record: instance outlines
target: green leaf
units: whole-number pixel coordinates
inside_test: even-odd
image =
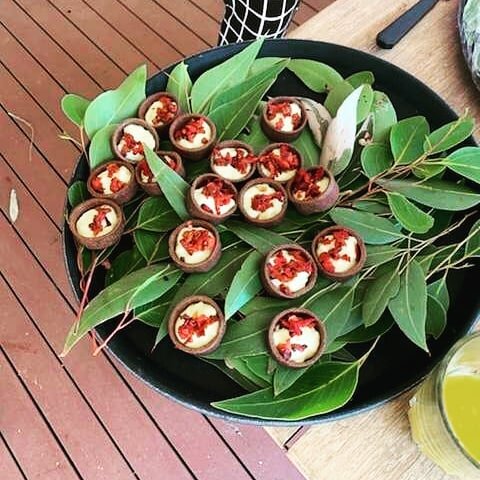
[[[279,245],[292,243],[288,238],[263,228],[250,225],[240,221],[230,220],[223,225],[229,230],[239,237],[239,238],[253,247],[262,254],[266,254],[273,248]]]
[[[132,249],[128,250],[121,253],[112,261],[110,269],[107,272],[105,276],[105,285],[106,287],[114,283],[123,277],[137,270],[146,266],[146,262],[136,247]]]
[[[352,85],[353,88],[357,88],[365,84],[370,85],[374,84],[375,79],[373,73],[369,71],[360,71],[362,72],[357,72],[346,78],[345,80]]]
[[[261,57],[263,58],[258,58],[254,60],[250,68],[249,75],[247,76],[252,76],[280,62],[287,60],[291,60],[280,57]]]
[[[171,305],[172,300],[176,292],[174,287],[165,294],[162,297],[144,305],[138,307],[134,309],[134,315],[137,319],[150,326],[157,328],[161,328],[163,324],[165,316]]]
[[[372,178],[379,174],[389,170],[393,163],[392,154],[385,144],[371,143],[362,149],[361,158],[362,169],[368,178]]]
[[[248,367],[246,360],[242,358],[225,358],[225,364],[229,367],[236,370],[238,372],[244,377],[257,386],[256,391],[259,388],[265,388],[269,386],[271,382],[267,382],[262,378],[260,377]]]
[[[89,194],[85,181],[77,180],[68,188],[67,195],[69,203],[72,208],[81,203],[89,198]]]
[[[174,229],[180,222],[179,218],[168,202],[165,197],[149,197],[140,208],[136,228],[156,232],[165,232]]]
[[[294,73],[308,88],[318,93],[329,91],[337,84],[343,80],[341,75],[331,67],[323,63],[312,60],[304,59],[292,59],[287,68]]]
[[[75,94],[66,94],[61,101],[61,106],[62,110],[69,120],[71,121],[79,127],[83,127],[83,124],[85,113],[90,103],[88,99]]]
[[[389,191],[396,192],[402,194],[406,197],[424,205],[443,210],[454,211],[464,210],[472,207],[476,205],[480,202],[480,195],[474,190],[466,186],[447,181],[434,179],[419,182],[406,179],[404,180],[378,180],[377,182]]]
[[[431,229],[434,223],[434,218],[430,215],[419,208],[411,202],[404,196],[402,194],[387,192],[387,196],[390,208],[395,217],[404,228],[414,233],[425,233]]]
[[[246,391],[250,392],[258,390],[258,386],[239,373],[237,370],[228,367],[223,360],[214,360],[198,357],[201,360],[209,364],[214,366],[242,387]]]
[[[135,229],[133,233],[136,246],[148,264],[152,264],[161,260],[169,259],[168,242],[168,236],[165,235],[139,229]]]
[[[264,133],[261,127],[258,117],[255,114],[249,121],[243,131],[238,137],[238,139],[250,145],[254,150],[257,154],[265,148],[270,142]]]
[[[136,271],[122,278],[106,288],[90,301],[77,324],[73,325],[66,339],[63,351],[61,355],[65,356],[77,342],[91,330],[102,323],[127,311],[152,301],[160,297],[176,284],[182,274],[177,268],[167,264],[157,264]]]
[[[244,261],[240,269],[236,273],[228,290],[225,301],[225,318],[228,319],[257,294],[262,290],[262,285],[260,277],[260,263],[262,256],[259,252],[253,251]]]
[[[397,123],[397,118],[395,110],[388,96],[384,92],[374,91],[374,99],[372,107],[373,121],[373,129],[372,138],[375,143],[384,143],[388,142],[389,137],[392,126]]]
[[[443,160],[449,169],[477,183],[480,183],[480,147],[464,147],[450,154],[447,158]]]
[[[427,137],[424,143],[424,151],[430,155],[436,153],[445,151],[466,140],[472,133],[474,128],[474,120],[470,117],[464,117],[445,125],[434,131]]]
[[[177,98],[180,108],[183,112],[187,113],[191,112],[190,104],[189,100],[192,87],[192,82],[188,72],[188,66],[182,61],[173,69],[169,75],[166,90]]]
[[[427,293],[431,296],[438,300],[445,310],[448,311],[450,302],[449,294],[445,276],[432,283],[427,286]]]
[[[282,365],[278,365],[273,378],[273,382],[274,396],[278,396],[293,385],[303,375],[307,372],[309,367],[303,368],[290,368]]]
[[[436,340],[440,337],[444,330],[446,326],[447,322],[447,313],[445,309],[438,299],[428,294],[427,301],[427,306],[426,323],[425,327],[426,333],[432,335]]]
[[[366,245],[367,253],[367,258],[365,264],[366,267],[377,265],[377,266],[385,263],[400,255],[403,251],[398,248],[390,245]]]
[[[212,403],[213,407],[226,411],[253,417],[277,420],[300,420],[332,411],[341,407],[352,397],[358,381],[359,363],[324,362],[312,367],[296,382],[294,387],[288,389],[281,394],[275,397],[272,387],[232,399]]]
[[[191,186],[179,175],[157,156],[158,155],[145,145],[144,146],[145,154],[147,162],[166,199],[173,209],[182,220],[186,220],[190,217],[185,205],[185,198]]]
[[[431,164],[427,161],[425,161],[412,168],[412,173],[418,178],[422,179],[426,179],[431,178],[436,176],[440,176],[441,173],[444,172],[447,167],[445,164]]]
[[[262,39],[251,43],[239,53],[218,65],[205,71],[194,83],[191,92],[192,111],[196,113],[207,113],[210,103],[215,96],[229,87],[244,80],[247,76],[251,66],[257,55],[263,43]]]
[[[128,76],[117,89],[105,91],[95,98],[89,105],[85,113],[84,122],[85,130],[90,140],[101,129],[109,124],[118,123],[130,117],[135,117],[139,106],[145,98],[145,90],[147,70],[145,65],[141,65]]]
[[[391,243],[405,237],[402,233],[398,231],[394,224],[389,220],[367,212],[362,212],[346,208],[338,207],[329,212],[330,216],[335,223],[349,227],[356,231],[366,243],[379,245]]]
[[[426,118],[422,116],[417,116],[402,120],[392,127],[390,134],[390,144],[396,164],[409,164],[420,157],[424,153],[423,146],[426,138],[429,134],[430,128]]]
[[[466,244],[465,255],[469,257],[480,256],[480,220],[478,220],[472,227],[469,233],[469,239]]]
[[[112,150],[111,143],[111,138],[118,125],[119,124],[109,124],[96,132],[91,141],[89,148],[89,160],[90,168],[93,169],[106,162],[115,158],[116,156]]]
[[[351,84],[346,81],[342,81],[336,84],[335,84],[328,94],[326,99],[324,105],[330,113],[332,117],[335,117],[337,113],[339,108],[342,104],[347,98],[354,90]]]
[[[269,371],[270,366],[271,356],[267,354],[260,354],[262,355],[251,356],[245,357],[243,360],[246,364],[249,370],[253,373],[258,377],[262,379],[269,385],[271,385],[273,380],[273,372]]]
[[[389,207],[383,203],[383,199],[378,198],[378,200],[372,196],[372,200],[354,200],[353,205],[355,209],[371,213],[378,214],[385,214],[390,213]]]
[[[361,326],[350,332],[338,338],[338,342],[355,343],[363,343],[368,342],[384,334],[390,330],[394,323],[393,318],[389,315],[383,315],[375,324],[369,327]]]
[[[369,85],[363,85],[362,92],[359,101],[357,109],[357,124],[359,124],[365,120],[369,114],[371,110],[374,98],[374,93],[372,87]]]
[[[428,352],[428,348],[426,342],[425,324],[426,320],[427,293],[425,277],[423,270],[416,260],[412,260],[407,265],[404,272],[400,278],[400,288],[398,294],[389,301],[389,309],[397,324],[400,328],[410,340],[423,349]]]
[[[244,315],[248,315],[265,310],[272,310],[276,309],[278,311],[287,308],[288,301],[284,299],[259,296],[257,296],[251,300],[240,309]]]
[[[387,307],[391,298],[397,295],[400,287],[400,280],[397,269],[397,262],[393,262],[383,266],[375,272],[374,280],[368,283],[364,298],[362,312],[363,320],[366,327],[370,327],[378,321]]]
[[[299,137],[292,144],[302,155],[304,162],[304,168],[308,168],[319,164],[320,154],[320,149],[317,145],[311,132],[309,128],[305,128]]]

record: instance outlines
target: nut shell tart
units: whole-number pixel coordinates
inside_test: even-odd
[[[200,160],[208,157],[212,151],[216,142],[216,126],[209,118],[204,115],[198,114],[184,114],[177,117],[172,123],[169,128],[169,137],[174,149],[184,158],[194,161]]]
[[[81,203],[74,207],[69,215],[68,224],[71,231],[74,237],[78,243],[92,250],[100,250],[108,247],[118,242],[124,230],[125,224],[124,216],[121,207],[111,199],[93,198]],[[111,221],[115,218],[115,224]]]
[[[261,120],[261,126],[263,131],[268,138],[275,142],[291,142],[299,137],[306,125],[307,121],[307,117],[305,109],[301,102],[297,98],[289,96],[282,96],[270,99],[266,104],[262,113]]]
[[[186,298],[176,305],[169,316],[168,325],[168,332],[171,340],[176,348],[193,355],[200,355],[210,353],[218,347],[225,333],[226,325],[224,315],[217,303],[209,297],[200,295],[194,295]]]
[[[303,164],[303,158],[301,154],[296,148],[289,144],[284,142],[271,144],[264,149],[258,156],[257,169],[260,176],[274,180],[280,183],[286,183],[294,177]]]
[[[289,181],[286,188],[289,200],[299,213],[303,215],[308,215],[319,212],[325,211],[334,206],[339,196],[340,191],[337,183],[332,173],[320,166],[321,167],[312,167],[306,170],[300,169],[292,180]]]
[[[238,202],[238,206],[246,221],[257,226],[267,228],[280,224],[285,216],[288,204],[287,193],[281,184],[272,180],[265,178],[258,178],[249,181],[243,186],[239,193]]]
[[[97,198],[111,199],[119,204],[124,204],[133,198],[137,190],[137,184],[135,176],[135,170],[131,163],[120,160],[112,160],[99,166],[92,171],[89,176],[87,182],[87,188],[91,196]]]
[[[144,159],[143,143],[153,150],[157,150],[159,145],[159,139],[156,130],[144,121],[138,118],[129,118],[122,122],[115,130],[111,138],[111,147],[117,157],[125,161],[129,161],[135,163]]]
[[[230,182],[215,174],[204,174],[197,177],[193,182],[186,196],[186,206],[188,211],[192,217],[205,220],[215,224],[219,224],[231,216],[237,210],[237,202],[238,192],[234,185]]]
[[[363,268],[367,256],[365,244],[359,234],[352,229],[338,225],[335,225],[324,229],[315,236],[312,243],[312,254],[318,266],[320,274],[329,279],[340,282],[346,281],[354,276]],[[325,251],[319,254],[319,248]],[[350,236],[356,240],[351,240]],[[355,259],[351,258],[355,255]]]
[[[187,273],[202,272],[206,272],[213,268],[219,260],[221,255],[221,241],[217,230],[213,225],[203,220],[193,219],[185,222],[178,226],[170,235],[168,244],[169,246],[169,254],[173,262],[182,270]],[[178,237],[182,234],[182,238]]]
[[[313,312],[302,308],[291,308],[281,312],[273,318],[268,331],[268,343],[270,351],[277,362],[290,368],[303,368],[311,365],[317,361],[322,355],[326,347],[326,330],[324,324]]]
[[[143,101],[138,110],[138,117],[143,120],[144,120],[157,131],[159,135],[166,134],[173,120],[179,116],[181,112],[177,98],[173,95],[167,92],[158,92],[151,95]]]
[[[154,176],[145,160],[140,160],[135,167],[135,175],[137,182],[144,191],[149,195],[154,196],[159,196],[163,194],[158,183],[154,180]],[[168,161],[169,157],[173,162],[174,166],[173,170],[182,177],[185,177],[185,170],[181,156],[177,152],[169,151],[156,151],[156,154],[167,161],[165,162],[172,168],[172,163]]]
[[[249,179],[255,173],[257,158],[252,147],[244,142],[236,140],[229,140],[218,143],[213,150],[210,159],[210,165],[212,172],[233,183],[243,182]],[[235,150],[237,155],[230,155],[231,150]],[[227,155],[221,153],[227,151]]]
[[[315,285],[317,278],[317,266],[314,259],[308,251],[296,244],[287,244],[274,247],[265,257],[262,264],[260,274],[263,286],[269,295],[280,298],[292,299],[300,297],[310,291]],[[294,271],[295,275],[291,276]]]

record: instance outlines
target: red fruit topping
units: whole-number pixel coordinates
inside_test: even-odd
[[[92,223],[89,224],[89,227],[96,236],[103,231],[104,227],[103,222],[106,221],[106,226],[110,226],[112,224],[108,221],[107,214],[112,211],[110,207],[99,207],[95,209],[97,213],[94,217]]]
[[[124,142],[122,147],[120,151],[121,151],[122,156],[126,156],[129,152],[133,154],[144,154],[143,146],[142,142],[136,141],[132,134],[124,133],[121,140]]]
[[[207,316],[202,314],[195,317],[193,317],[186,315],[181,315],[180,318],[184,320],[184,323],[180,326],[178,330],[178,334],[185,344],[186,344],[192,341],[194,335],[200,337],[205,335],[205,331],[208,325],[212,324],[219,320],[217,315]]]
[[[284,117],[291,117],[292,119],[293,128],[296,129],[298,128],[301,122],[301,115],[297,114],[292,114],[291,102],[270,102],[267,107],[267,111],[266,115],[268,120],[273,120],[278,113],[280,116],[274,125],[274,129],[281,130],[284,125]]]
[[[298,168],[300,164],[299,156],[287,145],[282,144],[279,148],[279,154],[274,153],[274,149],[259,157],[258,161],[269,173],[271,178],[275,178],[283,172],[290,171]]]
[[[118,164],[114,163],[109,163],[111,164],[107,164],[106,169],[108,177],[111,178],[119,171],[120,167]]]
[[[332,245],[331,249],[327,252],[322,252],[318,257],[320,265],[322,266],[324,270],[331,273],[335,273],[335,268],[332,260],[338,260],[342,259],[349,262],[352,258],[346,254],[340,254],[341,249],[346,245],[346,241],[351,235],[349,232],[343,229],[338,229],[319,239],[319,243],[323,245]],[[358,257],[358,245],[356,255],[355,261]],[[331,236],[333,238],[326,238]]]
[[[111,193],[116,193],[123,189],[126,185],[126,183],[122,181],[115,177],[111,179],[110,188],[110,190],[113,192]]]
[[[267,270],[271,279],[275,279],[281,282],[287,282],[296,277],[299,272],[306,272],[311,275],[314,267],[311,261],[304,252],[292,249],[286,251],[292,258],[287,260],[282,249],[272,257],[273,263],[269,261],[267,263]],[[280,285],[280,290],[285,293],[289,293],[288,287],[284,285]]]
[[[138,164],[138,168],[140,173],[140,177],[143,178],[143,177],[147,177],[148,179],[145,183],[149,183],[153,182],[154,176],[146,160],[141,160]]]
[[[169,97],[165,96],[161,96],[157,101],[162,102],[162,107],[156,107],[156,113],[153,123],[157,125],[165,124],[172,121],[175,117],[178,111],[178,107],[176,103]]]
[[[215,210],[217,215],[221,215],[220,207],[229,204],[231,200],[235,197],[235,194],[225,182],[218,178],[209,182],[203,186],[202,191],[203,195],[209,197],[213,197],[215,204]],[[210,207],[204,204],[203,203],[200,207],[209,213],[213,213]]]
[[[252,209],[262,212],[266,211],[269,208],[273,206],[273,200],[276,199],[280,201],[284,201],[284,195],[282,191],[278,191],[272,194],[258,194],[252,197],[251,205]]]
[[[119,170],[120,166],[114,163],[106,164],[105,170],[107,173],[108,178],[110,178],[110,189],[112,193],[116,193],[126,186],[126,183],[118,179],[115,175]],[[91,185],[94,190],[98,192],[103,194],[104,192],[103,186],[101,181],[98,176],[91,180]]]
[[[160,157],[164,160],[164,161],[171,169],[176,170],[177,168],[177,163],[175,159],[175,158],[172,157],[167,155],[167,156]]]
[[[201,118],[189,120],[184,126],[175,131],[174,137],[177,141],[182,139],[186,139],[187,141],[192,142],[197,134],[205,133],[205,121]],[[207,144],[209,140],[205,136],[202,140],[202,143]]]
[[[291,343],[290,339],[289,338],[286,342],[282,343],[277,346],[277,349],[282,357],[286,360],[289,361],[294,351],[304,351],[307,347],[307,345],[303,344],[299,344]]]
[[[294,193],[300,192],[304,192],[305,196],[304,200],[311,199],[317,197],[323,193],[320,189],[317,183],[325,177],[325,171],[323,167],[319,167],[314,169],[307,171],[303,169],[299,169],[294,179],[292,188]]]
[[[225,166],[230,165],[241,173],[245,174],[249,172],[253,165],[255,165],[257,161],[257,157],[251,154],[247,151],[241,148],[236,148],[236,156],[232,156],[228,153],[222,155],[222,149],[215,148],[213,152],[214,158],[214,163],[219,166]]]
[[[92,188],[97,192],[103,194],[104,191],[102,183],[99,177],[97,176],[93,178],[92,177],[91,184]]]
[[[181,244],[190,255],[198,251],[203,251],[213,249],[215,245],[215,238],[213,234],[206,229],[198,230],[191,229],[184,232],[180,241]]]
[[[279,322],[280,327],[288,329],[291,337],[298,336],[302,334],[302,328],[316,328],[317,324],[316,320],[311,316],[304,314],[298,313],[300,314],[291,314],[286,318],[281,319]]]

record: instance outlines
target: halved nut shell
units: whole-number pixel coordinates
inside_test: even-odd
[[[281,96],[279,97],[274,97],[267,102],[262,113],[261,120],[261,127],[266,136],[273,141],[278,142],[291,142],[299,137],[306,125],[307,121],[307,117],[305,109],[299,99],[291,96]],[[297,128],[289,132],[279,130],[274,127],[267,118],[267,113],[269,105],[273,104],[284,103],[284,102],[293,103],[299,106],[301,113],[301,122]]]
[[[169,127],[176,117],[177,118],[181,113],[180,106],[178,100],[175,96],[168,92],[162,91],[164,92],[158,92],[147,97],[144,101],[140,106],[138,110],[138,117],[141,119],[146,121],[145,118],[147,112],[152,104],[157,101],[162,97],[167,97],[177,104],[177,111],[174,117],[169,121],[162,124],[158,126],[150,125],[155,128],[159,135],[161,135],[168,132]]]
[[[254,151],[252,147],[246,143],[238,140],[229,140],[218,143],[215,147],[210,157],[210,165],[212,172],[233,183],[243,182],[247,180],[255,173],[256,169],[256,165],[252,164],[249,171],[245,175],[238,179],[233,179],[224,177],[218,170],[215,161],[215,151],[220,150],[227,148],[242,149],[246,150],[250,155],[255,155]]]
[[[270,172],[264,167],[260,161],[262,156],[267,155],[275,149],[279,149],[283,146],[286,146],[290,150],[296,154],[299,160],[299,165],[295,169],[297,172],[302,167],[304,162],[303,157],[300,151],[291,145],[282,141],[281,143],[274,143],[269,145],[263,150],[262,150],[258,156],[259,160],[257,163],[257,169],[258,173],[261,177],[270,179],[278,182],[283,184],[288,182],[294,177],[296,173],[290,178],[284,179],[286,180],[279,179],[278,180],[279,176],[273,178]]]
[[[118,147],[118,145],[123,136],[125,127],[131,124],[139,125],[149,131],[152,135],[155,141],[155,148],[152,150],[157,150],[159,145],[159,138],[156,130],[144,121],[138,118],[129,118],[122,122],[116,129],[113,134],[111,138],[111,146],[113,151],[118,158],[128,162],[130,161],[123,155]],[[137,163],[136,159],[133,163]]]

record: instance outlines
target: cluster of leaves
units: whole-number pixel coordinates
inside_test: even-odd
[[[474,146],[451,150],[471,135],[474,122],[467,116],[431,132],[426,118],[418,116],[398,121],[394,107],[386,95],[373,89],[374,78],[371,72],[360,72],[345,79],[328,65],[305,59],[257,58],[262,42],[255,42],[235,56],[191,81],[186,64],[180,63],[170,74],[167,89],[176,95],[185,111],[202,112],[214,120],[221,139],[240,138],[259,150],[269,143],[259,126],[258,115],[264,97],[281,72],[287,68],[317,94],[325,94],[324,107],[309,100],[312,112],[308,127],[294,144],[301,151],[308,166],[319,162],[333,169],[343,192],[336,206],[327,213],[301,217],[289,207],[284,223],[270,231],[244,223],[234,216],[220,227],[222,258],[210,272],[185,275],[168,262],[168,232],[189,216],[183,203],[189,184],[164,164],[153,151],[146,149],[146,158],[162,189],[164,197],[146,198],[141,195],[125,206],[127,233],[133,240],[131,248],[112,257],[115,247],[96,254],[79,250],[79,263],[87,277],[93,266],[108,257],[113,258],[106,276],[106,288],[90,302],[67,338],[64,354],[90,329],[119,315],[129,316],[157,329],[155,345],[167,335],[167,320],[172,306],[188,295],[209,295],[222,302],[229,328],[219,348],[202,359],[216,366],[250,392],[244,396],[212,403],[216,408],[249,416],[272,419],[299,420],[344,406],[354,393],[365,356],[357,360],[348,350],[348,344],[372,342],[395,325],[414,343],[428,352],[427,335],[438,338],[445,327],[449,302],[446,274],[450,269],[467,267],[469,258],[480,256],[480,221],[476,222],[459,243],[436,246],[437,241],[459,227],[469,216],[456,221],[452,214],[478,205],[480,196],[470,185],[480,183],[480,149]],[[320,278],[311,293],[293,301],[264,297],[259,273],[262,256],[276,245],[293,242],[308,245],[317,230],[333,222],[354,228],[367,244],[367,264],[357,277],[343,284]],[[285,308],[297,306],[308,308],[324,320],[328,341],[326,353],[318,363],[306,369],[290,369],[276,363],[267,352],[266,333],[271,318]],[[106,92],[90,103],[73,95],[65,97],[62,108],[92,139],[89,150],[92,167],[105,160],[91,145],[100,145],[116,123],[135,112],[142,97],[135,87],[143,69],[137,69],[117,90]],[[71,206],[87,198],[84,182],[76,182],[68,191]],[[208,170],[208,161],[188,165],[188,180]],[[120,111],[119,98],[128,103],[127,96],[133,103]],[[97,108],[102,112],[94,122],[90,120]]]

